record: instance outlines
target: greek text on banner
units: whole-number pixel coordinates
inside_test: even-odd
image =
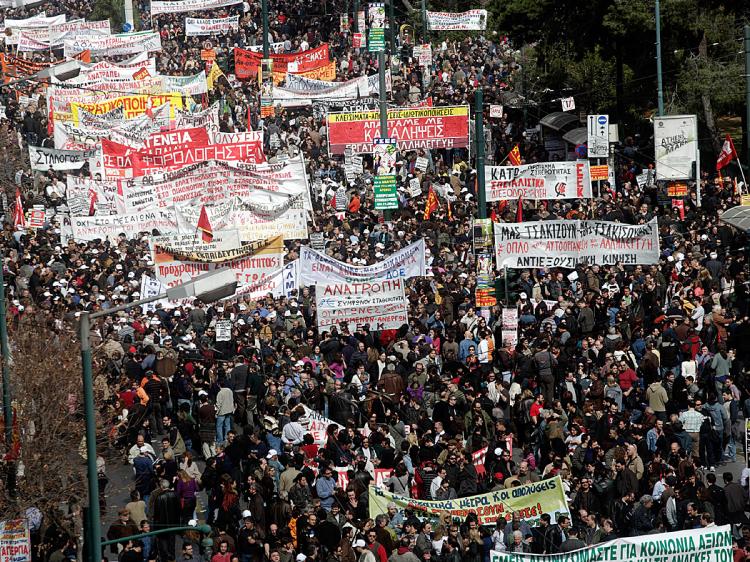
[[[596,561],[619,562],[641,562],[645,561],[674,562],[729,562],[733,561],[732,538],[729,525],[719,527],[715,526],[673,532],[621,538],[591,546],[571,552],[541,555],[524,553],[510,553],[492,550],[489,562],[591,562]]]
[[[648,224],[632,225],[603,221],[550,221],[515,223],[494,223],[494,233],[497,268],[548,268],[552,267],[573,268],[580,264],[593,265],[612,265],[619,263],[626,265],[649,265],[659,263],[659,238],[657,221],[653,218]]]
[[[436,518],[444,512],[448,512],[454,520],[464,520],[469,513],[476,513],[479,525],[495,525],[498,519],[503,518],[510,521],[515,512],[531,526],[539,520],[542,514],[548,513],[555,521],[559,515],[570,515],[561,478],[557,476],[552,478],[511,488],[468,497],[439,501],[413,499],[391,493],[373,486],[369,487],[369,514],[371,518],[387,513],[387,506],[392,500],[400,510],[408,509],[414,512],[421,512],[424,516]]]
[[[579,160],[571,162],[560,162],[538,163],[516,166],[486,166],[486,187],[487,201],[517,200],[521,197],[525,200],[547,200],[592,198],[592,192],[588,161]]]

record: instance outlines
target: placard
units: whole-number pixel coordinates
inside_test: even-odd
[[[215,325],[215,341],[220,342],[231,341],[232,337],[232,324],[230,320],[218,320]]]
[[[537,163],[518,166],[485,166],[487,201],[517,200],[521,197],[526,200],[552,200],[592,198],[591,180],[588,160]]]
[[[400,279],[358,283],[344,283],[328,284],[316,287],[317,324],[319,332],[328,331],[333,327],[338,327],[345,322],[352,332],[364,325],[368,325],[374,331],[397,329],[408,323],[407,302],[404,293],[404,280]]]
[[[504,113],[504,109],[502,105],[494,105],[490,105],[490,107],[489,118],[496,118],[500,119],[503,117]]]
[[[481,9],[475,9],[459,13],[426,11],[428,29],[432,31],[477,31],[485,30],[487,26],[487,10]]]
[[[379,210],[398,209],[398,202],[397,183],[395,175],[381,175],[373,178],[374,200],[374,206],[375,210]]]

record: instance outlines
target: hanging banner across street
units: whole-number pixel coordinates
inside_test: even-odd
[[[666,533],[650,534],[620,538],[586,547],[576,551],[541,555],[517,552],[513,553],[491,550],[490,562],[588,562],[592,561],[623,562],[641,562],[645,561],[674,562],[730,562],[733,558],[732,535],[730,525],[720,526],[711,526]]]
[[[602,221],[561,220],[515,223],[494,223],[496,268],[553,268],[574,268],[578,265],[614,265],[618,263],[625,265],[650,265],[659,263],[659,241],[657,220],[655,218],[646,224],[632,225]]]
[[[243,0],[181,0],[173,1],[151,0],[150,5],[151,15],[168,14],[207,10],[241,4]]]
[[[426,149],[439,148],[460,148],[467,147],[469,142],[469,106],[448,106],[446,107],[405,108],[392,109],[388,111],[388,130],[389,136],[397,139],[399,150],[404,151],[422,148]],[[376,112],[363,112],[359,113],[328,113],[328,122],[329,150],[331,154],[342,155],[347,146],[351,146],[355,153],[373,153],[373,140],[380,137],[380,114]]]
[[[460,13],[436,12],[426,11],[428,29],[432,31],[463,31],[485,30],[487,25],[487,11],[483,9],[475,9]]]
[[[517,166],[485,166],[487,201],[517,200],[521,197],[526,200],[585,199],[592,198],[591,182],[588,161],[580,161],[536,163]]]
[[[77,35],[73,38],[64,40],[64,56],[73,57],[84,51],[89,51],[92,57],[136,54],[144,52],[158,52],[162,50],[160,35],[156,32],[148,32],[128,33],[116,35]]]
[[[549,514],[555,521],[559,515],[570,515],[562,480],[559,475],[553,478],[474,496],[440,501],[413,499],[395,494],[374,486],[369,486],[369,514],[371,518],[388,512],[388,504],[393,501],[399,510],[411,509],[418,517],[435,519],[446,511],[454,521],[464,521],[469,513],[476,514],[479,525],[495,525],[499,517],[509,521],[515,513],[531,527],[535,525],[543,513]]]

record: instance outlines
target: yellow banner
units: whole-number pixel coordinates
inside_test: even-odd
[[[83,109],[94,115],[104,115],[113,110],[122,107],[124,119],[131,119],[144,114],[150,109],[158,107],[168,102],[170,103],[170,120],[175,118],[175,109],[183,109],[183,97],[178,91],[162,94],[131,94],[93,103],[79,102],[71,102],[72,121],[77,127],[80,122],[79,109]]]
[[[394,494],[374,486],[369,486],[369,517],[374,518],[378,515],[387,513],[388,503],[394,502],[399,510],[407,509],[425,517],[437,518],[442,513],[449,513],[453,519],[463,521],[469,513],[476,513],[479,525],[495,525],[498,519],[503,518],[510,521],[515,512],[532,527],[544,513],[549,514],[554,522],[560,514],[570,515],[561,477],[557,476],[553,478],[484,494],[449,500],[437,501],[414,499]]]
[[[440,117],[463,116],[468,115],[469,110],[468,106],[455,106],[446,108],[436,107],[391,109],[387,112],[388,119],[403,119],[433,117]],[[334,123],[341,123],[357,121],[375,120],[379,119],[380,115],[376,110],[371,112],[337,113],[329,114],[329,122]]]

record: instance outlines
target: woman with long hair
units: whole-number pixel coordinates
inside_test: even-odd
[[[195,479],[186,470],[179,470],[176,484],[175,491],[179,498],[181,507],[180,514],[181,523],[184,525],[193,517],[196,505],[196,494],[198,490],[198,485]]]

